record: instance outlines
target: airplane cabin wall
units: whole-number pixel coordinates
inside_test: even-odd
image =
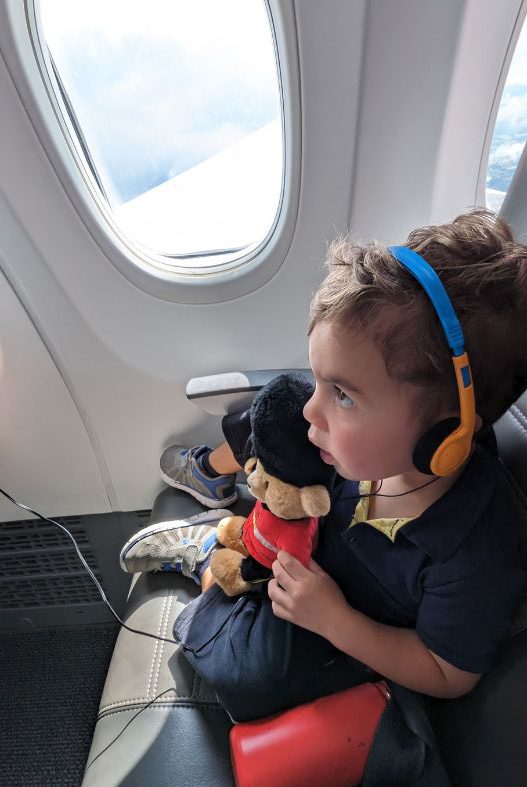
[[[508,51],[509,43],[520,34],[523,0],[477,0],[432,2],[375,0],[368,5],[362,92],[351,216],[353,229],[360,237],[380,239],[388,243],[403,242],[409,231],[418,226],[452,220],[457,214],[477,205],[484,208],[487,161],[495,118],[513,47]]]
[[[221,435],[218,419],[206,416],[185,399],[185,384],[190,377],[232,370],[305,366],[307,362],[306,330],[309,299],[322,277],[326,243],[351,225],[360,236],[399,242],[414,225],[429,221],[456,206],[467,207],[467,195],[476,193],[479,167],[470,167],[458,185],[454,176],[446,189],[442,172],[448,163],[444,141],[460,118],[453,117],[453,91],[459,88],[459,66],[477,44],[466,34],[468,18],[474,28],[476,4],[481,10],[480,23],[492,64],[503,61],[520,0],[504,0],[499,9],[506,18],[493,39],[487,29],[498,16],[491,0],[367,2],[300,0],[283,3],[290,23],[289,40],[296,42],[299,77],[300,190],[291,243],[273,277],[256,289],[231,299],[197,305],[147,293],[113,264],[90,217],[90,211],[74,193],[58,157],[65,146],[51,114],[41,117],[45,96],[32,55],[20,3],[9,0],[0,9],[0,269],[0,349],[4,360],[0,373],[0,486],[48,516],[148,509],[161,484],[158,475],[158,456],[169,443],[215,442]],[[496,87],[496,73],[489,73],[472,88],[491,106]],[[472,139],[479,162],[486,132],[479,117]],[[0,502],[0,520],[21,518],[12,504]]]

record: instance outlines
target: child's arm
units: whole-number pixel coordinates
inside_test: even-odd
[[[414,630],[399,628],[378,623],[351,607],[336,584],[313,560],[307,569],[290,555],[281,551],[273,565],[274,579],[269,583],[268,592],[276,615],[311,630],[327,639],[340,650],[357,659],[385,677],[407,688],[432,696],[447,698],[459,697],[469,692],[478,682],[480,675],[461,670],[448,663],[428,649]]]

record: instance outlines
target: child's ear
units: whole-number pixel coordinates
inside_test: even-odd
[[[476,433],[482,428],[483,422],[481,417],[477,412],[475,415],[475,425],[474,432]]]
[[[302,508],[307,516],[317,517],[326,515],[330,509],[330,498],[327,489],[321,485],[314,485],[300,488],[300,499]]]

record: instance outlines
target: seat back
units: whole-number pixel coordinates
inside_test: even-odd
[[[430,713],[445,764],[454,785],[461,787],[496,787],[501,784],[510,787],[523,787],[527,782],[527,648],[527,603],[523,603],[513,623],[510,640],[505,647],[495,668],[483,677],[473,692],[457,700],[434,700],[430,702]],[[521,517],[525,520],[524,545],[527,550],[527,393],[525,393],[496,424],[495,428],[500,455]]]

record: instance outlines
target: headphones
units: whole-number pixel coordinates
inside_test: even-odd
[[[464,338],[462,329],[451,302],[442,283],[433,268],[417,253],[407,247],[393,246],[387,249],[417,280],[425,290],[438,316],[451,351],[458,389],[460,409],[460,418],[447,418],[433,425],[418,441],[413,452],[413,463],[420,472],[440,476],[446,476],[456,471],[470,455],[475,426],[475,397],[471,371],[468,356],[464,347]]]

